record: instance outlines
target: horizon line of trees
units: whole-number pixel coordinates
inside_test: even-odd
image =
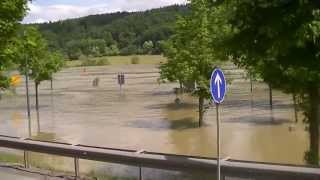
[[[174,5],[166,7],[140,12],[120,12],[108,14],[93,15],[81,18],[38,24],[29,24],[24,26],[36,26],[48,42],[49,48],[53,50],[57,50],[63,53],[66,58],[72,60],[76,60],[82,57],[95,57],[121,55],[148,54],[159,54],[163,53],[163,42],[167,40],[174,32],[175,23],[178,16],[183,16],[189,12],[188,5]]]

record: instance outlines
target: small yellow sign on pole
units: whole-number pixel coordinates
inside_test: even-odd
[[[21,76],[19,75],[13,75],[10,79],[10,85],[16,87],[21,84]]]

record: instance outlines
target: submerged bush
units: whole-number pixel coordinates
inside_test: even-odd
[[[133,56],[131,59],[131,64],[139,64],[140,62],[140,58],[137,56]]]
[[[82,62],[81,66],[99,66],[110,65],[110,61],[107,59],[100,59],[96,60],[86,60]]]

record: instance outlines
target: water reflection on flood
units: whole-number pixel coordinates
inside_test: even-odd
[[[158,84],[157,79],[159,75],[155,66],[149,65],[127,65],[123,66],[93,67],[87,69],[85,73],[79,68],[67,69],[55,76],[53,92],[48,81],[40,85],[40,101],[39,124],[37,120],[37,114],[32,103],[32,137],[36,139],[108,147],[136,149],[143,149],[149,151],[189,155],[212,157],[216,156],[216,136],[215,111],[212,106],[206,114],[204,127],[198,129],[197,114],[197,98],[186,95],[179,95],[181,105],[174,102],[176,96],[173,92],[173,88],[179,86],[175,84]],[[267,86],[261,83],[254,83],[254,93],[250,94],[250,86],[249,82],[232,82],[229,86],[229,91],[224,103],[221,107],[222,130],[222,148],[223,156],[241,160],[257,161],[292,164],[304,164],[304,154],[308,149],[308,134],[300,116],[300,121],[295,123],[292,101],[291,97],[280,92],[274,90],[274,104],[273,111],[270,110]],[[0,134],[28,137],[28,133],[24,91],[23,85],[17,91],[18,95],[6,96],[0,102]],[[116,76],[118,72],[128,72],[126,84],[120,93],[117,83]],[[97,76],[101,79],[98,87],[92,87],[92,82]],[[31,100],[35,102],[33,94]],[[91,165],[87,165],[89,171]],[[147,74],[140,73],[148,71]],[[104,74],[98,72],[109,72]]]

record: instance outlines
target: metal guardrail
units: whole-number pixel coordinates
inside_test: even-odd
[[[211,159],[198,157],[173,155],[167,154],[147,152],[143,151],[129,150],[95,147],[80,145],[76,145],[38,141],[5,136],[0,136],[0,147],[15,149],[20,150],[70,157],[75,158],[75,169],[76,177],[79,176],[79,163],[78,159],[82,159],[119,164],[167,170],[174,170],[190,172],[199,172],[215,174],[216,170],[217,162],[215,159]],[[247,162],[232,160],[226,160],[221,162],[221,171],[223,176],[247,178],[256,179],[253,177],[269,177],[267,178],[262,178],[263,180],[267,179],[292,180],[296,179],[303,180],[320,180],[320,168],[310,167],[294,166],[274,164],[267,164],[252,162]]]

